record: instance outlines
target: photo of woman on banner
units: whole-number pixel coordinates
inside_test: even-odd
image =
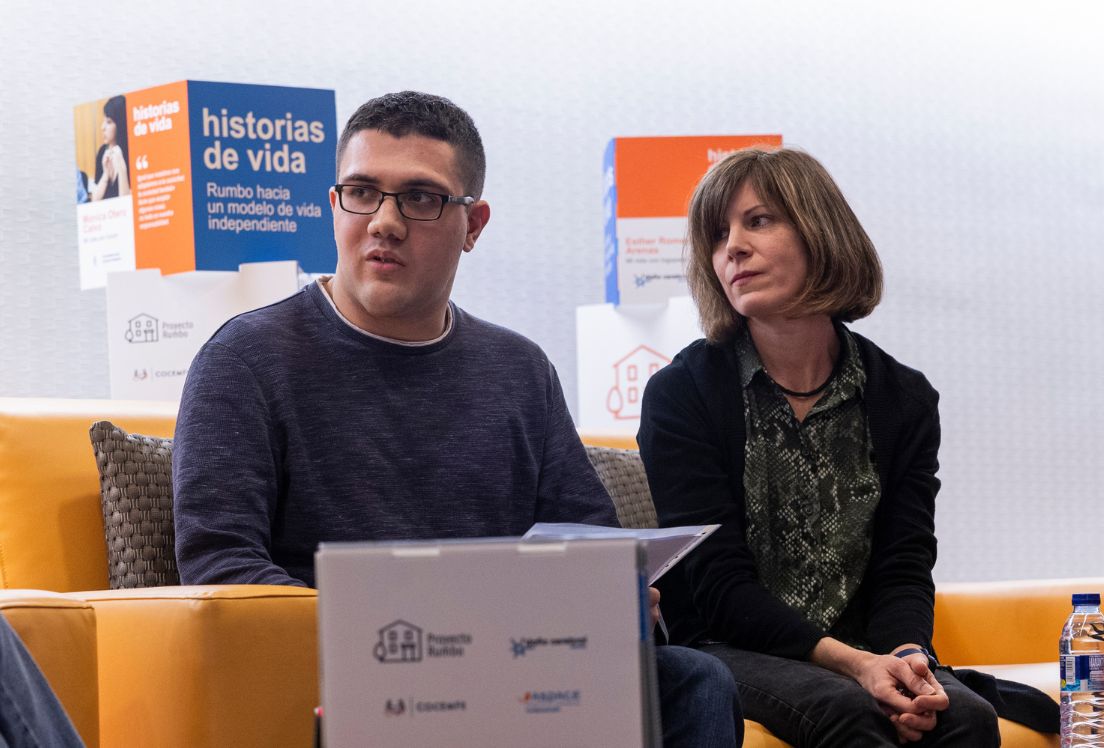
[[[127,128],[126,106],[125,97],[120,95],[112,97],[106,101],[103,107],[104,118],[101,125],[103,143],[96,154],[95,165],[95,176],[90,195],[91,202],[130,194],[128,169]]]

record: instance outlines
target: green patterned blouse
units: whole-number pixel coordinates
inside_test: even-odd
[[[745,480],[748,545],[755,559],[760,581],[773,595],[804,615],[809,621],[856,645],[862,634],[841,617],[862,581],[870,555],[873,519],[881,493],[862,396],[866,378],[857,348],[848,331],[837,325],[843,359],[835,378],[802,423],[797,420],[781,391],[767,375],[746,327],[736,340],[747,430]]]

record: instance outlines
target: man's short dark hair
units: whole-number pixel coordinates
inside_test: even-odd
[[[478,199],[481,195],[485,178],[486,162],[481,138],[472,118],[462,109],[446,98],[416,91],[403,91],[388,94],[372,99],[360,106],[347,122],[337,146],[337,166],[339,179],[342,157],[351,138],[362,130],[378,130],[394,137],[402,137],[412,134],[444,141],[455,148],[458,168],[467,193]]]

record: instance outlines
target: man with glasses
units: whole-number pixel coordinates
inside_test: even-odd
[[[315,584],[313,556],[319,542],[522,535],[535,521],[617,524],[612,504],[588,460],[568,412],[554,368],[537,345],[515,333],[473,317],[449,301],[460,256],[472,250],[491,212],[481,196],[486,165],[481,139],[470,117],[445,98],[407,91],[370,100],[352,115],[337,145],[337,181],[330,193],[338,255],[337,271],[286,300],[228,321],[199,352],[188,373],[176,431],[173,465],[177,560],[183,584],[218,583]],[[731,674],[714,659],[685,648],[659,647],[658,661],[665,743],[692,746],[733,746],[741,726]]]

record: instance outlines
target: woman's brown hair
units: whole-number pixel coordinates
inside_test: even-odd
[[[722,343],[738,330],[742,320],[729,301],[713,268],[713,257],[733,196],[745,182],[752,186],[759,198],[794,226],[808,253],[808,278],[790,309],[797,314],[825,314],[846,322],[867,316],[879,303],[882,292],[882,268],[876,250],[836,183],[818,161],[801,150],[748,148],[731,154],[708,171],[696,188],[689,206],[689,237],[688,284],[699,311],[702,327],[709,342]]]

